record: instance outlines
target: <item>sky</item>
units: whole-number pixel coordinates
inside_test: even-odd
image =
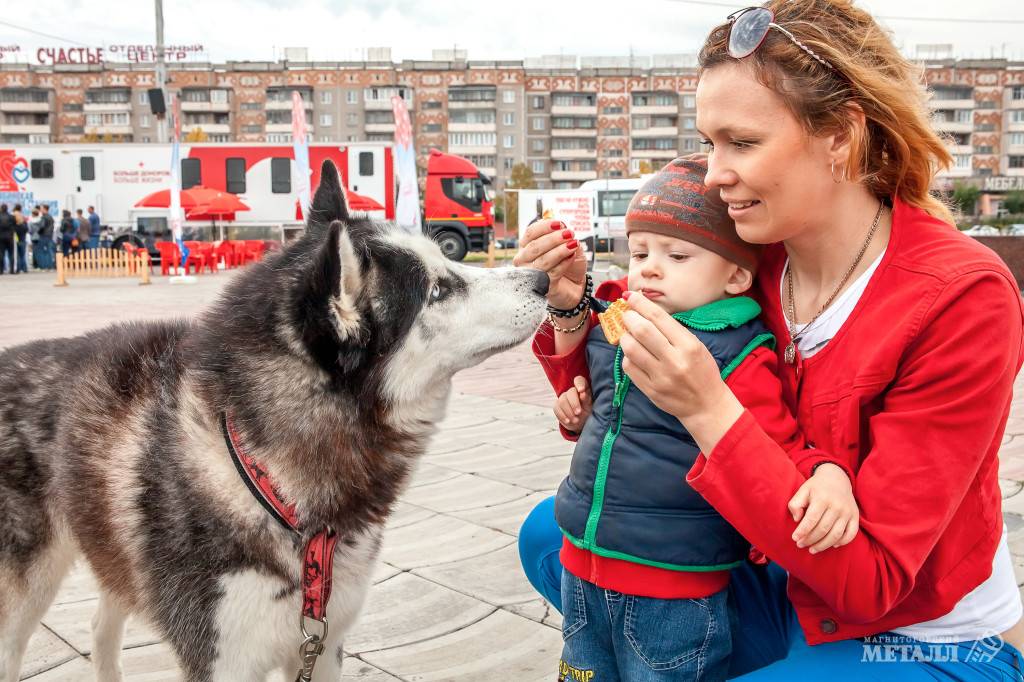
[[[488,0],[363,0],[359,2],[305,0],[164,0],[165,44],[203,44],[205,61],[280,59],[284,47],[307,47],[310,60],[363,60],[369,47],[390,46],[393,60],[430,58],[432,48],[467,50],[470,59],[518,59],[548,55],[614,56],[695,53],[709,29],[742,4],[719,0],[629,0],[623,3],[606,0],[513,0],[499,3]],[[913,56],[915,44],[949,43],[959,57],[1004,57],[1024,61],[1024,1],[1006,0],[859,0],[857,4],[879,15],[906,53]],[[154,2],[114,0],[40,0],[18,4],[16,12],[0,14],[0,54],[3,62],[34,61],[37,48],[155,43]],[[3,46],[19,45],[20,53],[3,52]],[[54,37],[32,34],[10,24],[46,33]],[[994,23],[974,23],[966,20],[998,20]],[[933,21],[937,18],[951,18],[959,21]]]

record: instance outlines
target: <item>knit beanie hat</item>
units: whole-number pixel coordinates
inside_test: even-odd
[[[704,183],[707,171],[706,156],[701,153],[674,159],[642,185],[629,204],[625,217],[625,227],[627,235],[633,232],[651,232],[681,239],[697,244],[752,272],[756,272],[762,246],[744,242],[737,234],[734,222],[728,214],[728,207],[720,198],[718,188],[708,189]]]

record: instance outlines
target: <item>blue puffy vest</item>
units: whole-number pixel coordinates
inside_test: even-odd
[[[581,433],[572,457],[569,475],[558,488],[555,505],[556,520],[564,535],[576,546],[599,555],[678,571],[710,571],[727,569],[739,564],[747,555],[750,544],[717,513],[684,479],[700,451],[694,440],[675,417],[659,409],[621,372],[622,350],[608,343],[599,325],[590,331],[586,348],[594,408]],[[761,307],[748,296],[721,300],[673,316],[703,342],[715,358],[724,380],[757,346],[774,347],[774,338],[757,318]]]

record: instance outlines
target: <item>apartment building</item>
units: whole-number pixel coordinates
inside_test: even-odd
[[[169,67],[167,89],[181,99],[183,133],[215,141],[291,143],[292,91],[300,92],[312,141],[392,140],[395,125],[390,98],[403,97],[411,113],[416,150],[423,164],[431,147],[467,157],[502,186],[517,163],[526,163],[541,187],[569,188],[589,179],[623,177],[653,169],[682,154],[701,150],[695,117],[696,68],[692,55],[658,55],[651,57],[548,57],[515,61],[468,61],[462,51],[435,51],[433,59],[392,62],[388,49],[380,49],[372,62],[311,62],[303,59],[275,62],[180,63]],[[0,144],[58,142],[156,142],[158,125],[145,92],[156,84],[151,64],[107,64],[60,66],[0,64]],[[991,193],[1024,188],[1024,64],[999,60],[945,60],[922,61],[931,91],[934,125],[947,139],[955,164],[936,181],[945,190],[957,182],[971,182]]]

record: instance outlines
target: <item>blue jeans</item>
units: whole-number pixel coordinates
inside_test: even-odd
[[[563,652],[559,667],[558,680],[590,680],[597,682],[717,682],[726,680],[731,642],[726,589],[705,599],[660,599],[628,595],[604,589],[564,571],[561,579],[566,611],[563,618]]]
[[[16,244],[17,256],[17,273],[28,273],[28,268],[26,258],[26,249],[27,245],[25,241],[20,241]]]
[[[88,240],[85,248],[90,249],[94,249],[99,248],[99,235],[91,235]]]
[[[998,641],[978,640],[945,645],[931,645],[885,633],[873,638],[860,638],[811,646],[807,644],[786,593],[787,573],[776,564],[757,566],[747,563],[731,572],[729,591],[732,629],[732,656],[729,663],[729,679],[741,679],[745,682],[810,682],[816,680],[839,682],[849,680],[933,682],[1021,681],[1024,677],[1024,656],[1010,645]],[[548,498],[535,507],[524,522],[519,535],[520,556],[527,578],[544,597],[564,614],[561,586],[562,568],[557,558],[562,538],[554,519],[553,498]],[[904,656],[906,651],[924,653],[923,657]],[[895,649],[885,642],[895,637]]]
[[[42,238],[37,241],[33,242],[33,256],[36,268],[47,270],[55,268],[55,244],[51,238]]]

